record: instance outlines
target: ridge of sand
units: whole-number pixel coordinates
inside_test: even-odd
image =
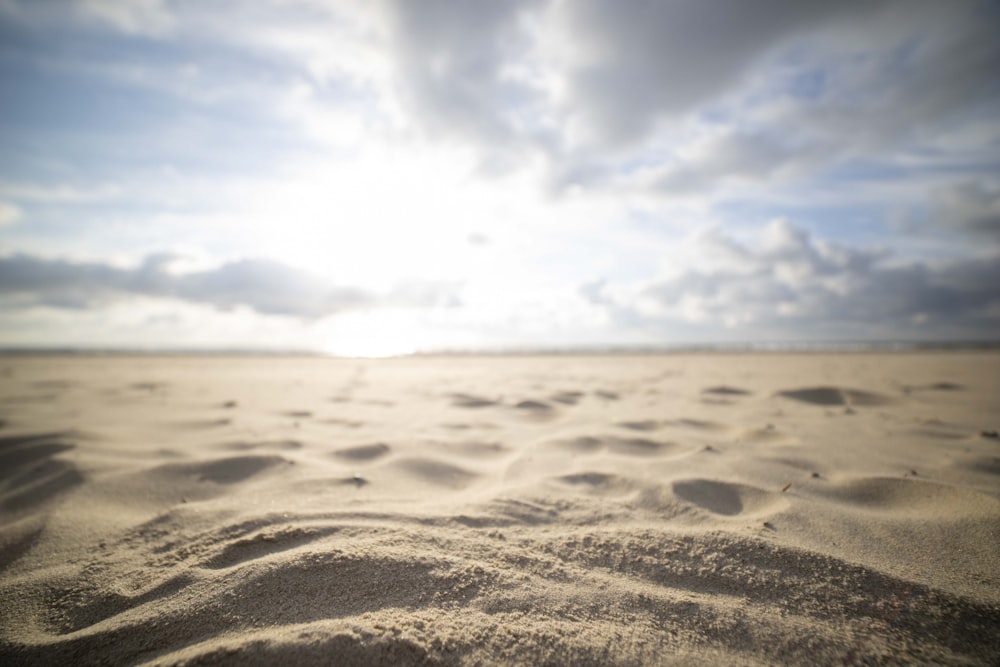
[[[433,358],[383,360],[27,357],[0,358],[0,663],[7,664],[687,664],[995,664],[1000,650],[1000,445],[993,435],[1000,412],[1000,354],[970,353]]]

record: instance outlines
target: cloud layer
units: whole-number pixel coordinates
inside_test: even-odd
[[[762,338],[835,339],[881,339],[992,338],[1000,325],[1000,252],[974,260],[900,262],[890,252],[844,246],[821,241],[783,219],[770,223],[758,244],[741,243],[716,228],[700,233],[691,244],[698,264],[677,271],[671,276],[617,296],[604,284],[588,284],[580,291],[591,303],[606,309],[624,325],[644,324],[668,327],[685,323],[701,330],[717,328],[716,340],[732,338],[725,330],[752,331]]]
[[[375,296],[359,288],[333,286],[313,275],[272,261],[253,259],[232,262],[210,270],[179,274],[171,273],[167,268],[175,258],[168,255],[151,256],[137,268],[125,269],[98,262],[72,262],[20,254],[0,258],[0,295],[19,306],[43,306],[61,308],[87,309],[130,296],[178,299],[225,309],[244,306],[266,315],[279,315],[306,318],[319,318],[350,309],[370,306],[375,303]]]
[[[140,300],[231,318],[234,337],[255,312],[321,338],[336,329],[363,340],[396,321],[400,340],[418,323],[427,344],[619,342],[663,342],[692,337],[727,339],[997,337],[1000,239],[1000,7],[986,0],[848,0],[827,3],[786,0],[514,0],[507,2],[360,0],[163,1],[0,0],[0,339],[31,338],[32,312],[87,314],[92,339],[100,339],[103,313]],[[177,252],[214,268],[182,271]]]

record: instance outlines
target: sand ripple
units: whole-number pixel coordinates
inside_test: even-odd
[[[995,432],[1000,356],[969,352],[963,355],[696,355],[355,360],[293,359],[152,359],[142,364],[106,358],[11,359],[0,399],[0,664],[265,665],[947,664],[992,665],[1000,649],[1000,455]]]

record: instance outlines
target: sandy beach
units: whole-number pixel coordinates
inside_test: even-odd
[[[510,664],[531,665],[772,664],[998,664],[1000,649],[1000,353],[968,352],[436,357],[360,360],[301,357],[95,356],[6,356],[0,363],[0,661],[3,665]]]

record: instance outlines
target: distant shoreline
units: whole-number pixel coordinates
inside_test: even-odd
[[[641,346],[522,347],[470,349],[429,349],[381,357],[361,355],[344,355],[309,349],[228,348],[161,348],[30,346],[0,347],[0,356],[13,357],[36,356],[82,356],[257,357],[308,357],[342,359],[432,357],[572,356],[614,356],[700,354],[792,353],[879,353],[932,351],[949,352],[1000,350],[1000,340],[992,341],[808,341],[786,342],[700,343],[687,343]]]

